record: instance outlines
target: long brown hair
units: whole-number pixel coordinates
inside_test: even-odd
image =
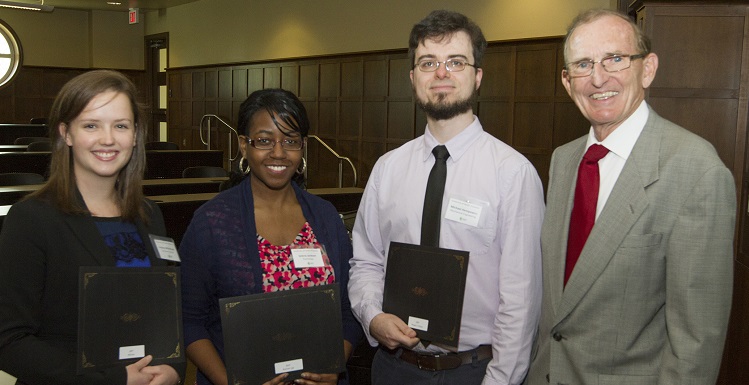
[[[134,117],[136,143],[129,162],[120,171],[115,185],[117,202],[123,219],[130,221],[138,219],[146,221],[147,216],[144,210],[142,184],[145,167],[145,146],[146,128],[141,107],[137,101],[137,90],[134,84],[124,75],[116,71],[106,70],[94,70],[77,76],[66,83],[59,92],[50,111],[49,122],[49,133],[52,145],[49,181],[42,188],[28,197],[38,197],[52,203],[61,211],[70,214],[85,215],[90,214],[78,197],[78,191],[75,183],[72,150],[66,143],[60,129],[63,125],[66,132],[71,122],[76,119],[92,99],[103,92],[112,91],[126,95],[130,101]]]

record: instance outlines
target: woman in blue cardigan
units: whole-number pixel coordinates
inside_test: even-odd
[[[309,122],[303,105],[293,93],[279,89],[266,89],[253,92],[240,107],[238,122],[242,158],[239,165],[244,177],[239,184],[221,193],[196,211],[180,245],[183,298],[184,336],[188,356],[198,369],[197,384],[227,385],[227,375],[223,359],[223,341],[218,300],[221,298],[334,283],[340,284],[345,358],[348,358],[362,334],[361,328],[351,312],[347,289],[352,248],[345,227],[332,204],[301,189],[295,180],[301,182],[305,167],[303,152],[309,129]],[[290,249],[298,247],[319,249],[322,262],[308,267],[294,267]],[[335,374],[304,373],[298,384],[337,384],[339,375]],[[287,375],[281,374],[266,384],[282,384]]]

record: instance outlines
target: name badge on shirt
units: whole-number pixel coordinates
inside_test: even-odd
[[[172,238],[160,236],[149,234],[149,238],[156,253],[157,258],[170,261],[177,262],[181,262],[176,246]]]
[[[298,269],[303,268],[308,268],[323,267],[325,266],[322,255],[322,251],[320,248],[308,247],[303,248],[292,248],[291,250],[294,267]]]
[[[460,223],[474,227],[478,226],[482,210],[482,205],[472,203],[467,200],[465,200],[454,198],[450,198],[445,215],[445,219],[451,220]]]

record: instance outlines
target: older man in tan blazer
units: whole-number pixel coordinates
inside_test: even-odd
[[[597,10],[583,13],[574,21],[565,41],[565,68],[561,77],[569,94],[592,125],[589,135],[557,148],[552,159],[545,220],[542,235],[544,295],[540,329],[526,384],[614,385],[714,384],[718,373],[731,305],[733,241],[736,203],[735,184],[731,174],[708,142],[659,116],[644,101],[645,90],[652,82],[658,66],[658,57],[650,51],[649,39],[625,16],[612,11]],[[597,164],[595,184],[581,182],[591,174],[580,166],[584,153],[598,145],[605,147]],[[577,219],[586,206],[591,207],[589,228]],[[582,198],[590,185],[594,191],[593,200]]]

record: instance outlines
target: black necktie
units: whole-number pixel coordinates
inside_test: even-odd
[[[446,162],[449,157],[449,153],[447,149],[444,145],[437,145],[432,152],[435,157],[435,162],[428,179],[423,210],[422,219],[421,245],[425,245],[439,247],[441,212],[446,176],[447,176]]]

